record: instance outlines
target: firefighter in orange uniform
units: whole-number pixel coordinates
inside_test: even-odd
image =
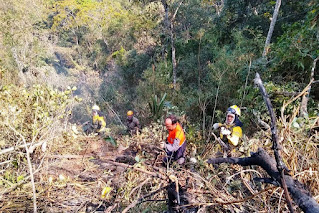
[[[180,164],[183,164],[185,161],[186,140],[185,134],[182,127],[179,123],[175,115],[170,115],[165,119],[165,123],[166,129],[167,129],[169,134],[166,141],[161,143],[161,148],[165,148],[167,156],[163,160],[164,164],[165,164],[171,161],[176,161]]]

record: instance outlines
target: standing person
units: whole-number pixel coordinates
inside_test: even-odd
[[[141,126],[138,119],[134,116],[133,116],[134,114],[132,110],[131,110],[127,112],[127,116],[126,123],[127,129],[131,135],[136,134],[137,134],[138,130],[139,132],[141,128]]]
[[[230,156],[232,149],[238,145],[240,140],[242,137],[242,128],[243,124],[239,119],[240,114],[241,116],[241,111],[239,107],[236,105],[232,105],[227,109],[226,114],[226,119],[224,124],[219,123],[215,123],[213,126],[214,130],[220,128],[220,138],[225,144],[227,146],[225,151],[227,151],[228,156]]]
[[[94,132],[100,134],[98,135],[103,135],[105,133],[106,129],[106,123],[102,114],[100,110],[100,107],[96,105],[95,104],[92,108],[92,127]]]
[[[165,164],[171,160],[176,161],[180,164],[183,164],[185,161],[186,140],[185,134],[182,127],[179,123],[175,115],[170,115],[165,119],[165,123],[166,129],[167,129],[169,134],[167,138],[166,142],[162,142],[160,146],[163,150],[165,148],[167,156],[163,160],[164,164]]]

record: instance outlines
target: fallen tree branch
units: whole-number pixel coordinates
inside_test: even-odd
[[[272,148],[274,152],[277,168],[280,173],[280,182],[283,189],[284,189],[285,195],[290,212],[294,212],[287,188],[285,181],[284,174],[286,166],[284,164],[280,155],[280,152],[281,146],[279,143],[277,132],[276,122],[276,118],[270,99],[260,77],[259,73],[256,73],[256,76],[254,80],[254,83],[258,86],[261,93],[268,109],[271,119],[271,126],[272,140],[273,144]]]
[[[141,204],[139,203],[150,202],[164,202],[165,201],[166,203],[167,199],[147,199],[149,200],[144,200],[138,203]]]
[[[26,183],[31,177],[30,175],[26,177],[22,180],[15,184],[9,188],[5,190],[0,193],[0,202],[4,196],[10,193],[20,186]],[[33,173],[34,176],[37,172],[41,171],[40,170],[42,165],[45,158],[46,157],[43,157],[38,167]]]
[[[12,126],[8,125],[9,128],[16,134],[20,136],[22,141],[23,141],[26,152],[27,161],[30,175],[31,182],[32,186],[33,196],[33,212],[36,213],[37,211],[36,191],[34,179],[34,174],[33,170],[32,165],[30,154],[29,148],[26,141],[25,137],[19,132],[14,128]]]
[[[170,185],[166,185],[166,186],[160,188],[154,191],[149,193],[149,194],[146,195],[141,198],[138,199],[141,201],[147,198],[156,194],[165,189],[168,189],[166,188]]]
[[[150,178],[147,178],[147,179],[137,186],[130,192],[129,196],[131,196],[136,190],[140,188],[144,185],[149,181],[150,181]]]
[[[281,91],[277,91],[273,92],[270,96],[278,96],[282,95],[280,96],[292,97],[296,96],[300,93],[296,92]]]
[[[125,213],[130,209],[134,207],[138,204],[148,201],[159,201],[157,200],[145,200],[146,198],[154,195],[165,189],[168,189],[166,188],[170,185],[166,185],[166,186],[160,188],[136,200],[128,206],[121,212],[124,213]],[[162,201],[164,200],[159,200]]]
[[[60,159],[79,159],[84,157],[89,158],[93,157],[91,156],[93,155],[75,155],[67,154],[65,155],[47,155],[47,158]]]
[[[271,186],[273,187],[269,187],[261,191],[247,197],[242,199],[233,201],[225,202],[220,201],[216,199],[216,203],[197,203],[189,204],[181,206],[180,207],[200,206],[205,206],[222,205],[228,205],[242,203],[252,199],[253,198],[257,196],[270,190],[276,189],[277,187],[275,186]],[[194,191],[192,192],[196,193],[209,194],[214,194],[209,192]]]
[[[104,212],[107,213],[111,213],[113,209],[114,210],[118,205],[118,203],[116,203],[113,205],[108,207]]]
[[[257,120],[257,123],[261,125],[264,129],[269,130],[271,129],[269,125],[264,121],[263,121],[255,110],[252,111],[254,116]]]
[[[123,167],[127,168],[131,168],[131,169],[139,171],[152,176],[157,177],[164,180],[168,181],[168,177],[167,176],[162,174],[149,171],[140,168],[134,167],[134,166],[122,163],[120,163],[108,160],[91,160],[93,161],[102,167],[108,167],[107,163],[108,164],[112,164],[114,165]]]
[[[29,146],[33,144],[31,143],[27,143],[25,144],[18,145],[11,147],[7,148],[0,151],[0,155],[5,154],[5,153],[14,151],[18,149],[25,148],[27,146]],[[36,146],[41,146],[43,143],[44,142],[40,142],[35,144],[32,146],[38,147]]]
[[[242,166],[257,165],[263,168],[274,181],[281,183],[281,175],[276,166],[276,161],[271,157],[268,154],[264,149],[261,148],[260,147],[256,153],[252,153],[251,157],[239,158],[216,158],[208,159],[207,163],[214,164],[219,164],[224,163],[237,164]],[[314,213],[319,212],[319,205],[314,198],[310,195],[308,191],[305,190],[301,183],[294,179],[288,175],[284,175],[285,183],[286,181],[287,188],[295,203],[306,213]]]
[[[311,85],[313,81],[313,78],[308,85],[304,88],[302,92],[298,93],[300,94],[291,99],[286,103],[285,102],[281,109],[281,116],[283,120],[284,117],[284,113],[285,109],[289,104],[293,102],[297,99],[305,94],[309,89],[309,88]]]
[[[122,213],[126,213],[127,212],[132,208],[136,206],[138,204],[139,200],[135,200],[135,201],[125,208],[122,212]]]
[[[8,161],[1,162],[0,165],[1,165],[12,162],[12,160],[6,160]]]

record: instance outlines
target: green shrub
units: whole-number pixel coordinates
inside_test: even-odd
[[[42,151],[46,151],[47,147],[51,146],[53,141],[59,139],[66,127],[68,117],[71,113],[73,103],[75,102],[76,98],[72,97],[72,92],[75,88],[70,88],[64,91],[60,91],[41,85],[35,85],[29,88],[25,88],[13,85],[5,85],[0,88],[0,130],[2,133],[0,136],[0,147],[2,155],[0,157],[0,161],[10,161],[10,165],[8,168],[6,164],[2,165],[0,169],[12,169],[14,174],[18,177],[22,175],[26,172],[25,149],[25,143],[30,153],[35,153],[31,156],[36,156],[35,154],[40,146],[42,147]],[[12,150],[9,148],[15,148]]]

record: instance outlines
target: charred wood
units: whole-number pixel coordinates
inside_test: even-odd
[[[264,149],[261,148],[260,147],[256,153],[252,153],[251,157],[239,158],[214,158],[208,159],[207,163],[214,164],[219,164],[224,163],[237,164],[242,166],[257,165],[263,168],[267,172],[271,179],[278,183],[281,183],[281,175],[277,168],[275,160],[270,156],[268,154]],[[314,213],[319,212],[319,206],[316,201],[304,187],[299,181],[295,180],[290,176],[286,174],[284,177],[288,190],[295,203],[306,213]]]
[[[188,206],[189,202],[189,196],[186,191],[186,189],[185,189],[178,184],[178,190],[177,190],[176,183],[171,181],[167,188],[168,199],[167,206],[168,204],[168,209],[167,213],[195,213],[199,210],[198,209],[197,207]]]

